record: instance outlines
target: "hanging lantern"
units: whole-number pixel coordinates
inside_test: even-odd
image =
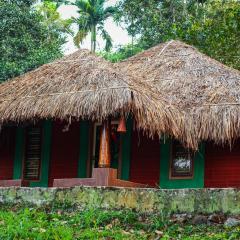
[[[126,127],[125,118],[123,117],[121,117],[119,123],[117,130],[117,132],[122,133],[126,133]]]

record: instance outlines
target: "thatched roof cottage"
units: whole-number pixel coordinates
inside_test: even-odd
[[[119,178],[129,180],[129,166],[131,133],[133,129],[141,129],[149,138],[157,135],[159,139],[165,132],[177,137],[179,130],[176,119],[181,119],[180,112],[175,108],[167,103],[163,94],[158,94],[146,83],[113,68],[112,64],[86,50],[80,50],[72,54],[54,62],[42,66],[37,69],[0,85],[0,122],[2,126],[1,137],[1,146],[0,161],[3,161],[0,170],[0,185],[19,184],[34,186],[52,186],[55,179],[71,179],[60,181],[60,185],[68,186],[80,183],[77,178],[84,177],[92,177],[92,167],[108,168],[112,166],[118,170]],[[127,133],[123,135],[119,132],[125,132],[124,119],[128,119]],[[130,184],[119,181],[111,185]],[[118,130],[119,120],[123,129]],[[87,179],[87,184],[95,184]],[[15,181],[4,181],[11,179]]]
[[[213,187],[217,187],[240,186],[240,179],[239,175],[240,165],[240,148],[238,139],[240,138],[240,72],[228,67],[213,59],[201,53],[195,48],[179,41],[170,41],[165,43],[161,44],[134,56],[116,65],[119,68],[124,69],[125,72],[130,72],[136,77],[142,79],[156,89],[159,93],[165,93],[167,98],[168,103],[179,109],[184,115],[179,138],[186,139],[190,147],[196,147],[200,144],[206,151],[201,153],[204,158],[204,162],[200,168],[194,158],[193,171],[202,172],[202,181],[200,186]],[[166,165],[166,160],[161,159],[160,176],[160,186],[161,184],[161,175],[165,175],[162,178],[162,186],[172,186],[177,187],[181,186],[181,180],[177,181],[169,181],[169,174],[164,174],[164,171],[168,171]],[[173,140],[169,140],[167,153],[171,155],[176,151]],[[191,179],[183,186],[190,186],[194,179],[194,173]],[[167,167],[175,163],[171,160]]]
[[[152,48],[122,62],[114,65],[92,54],[86,50],[82,50],[9,81],[0,85],[0,121],[2,126],[0,146],[0,185],[57,186],[92,185],[117,186],[130,186],[139,187],[146,186],[166,188],[240,187],[239,172],[240,168],[239,125],[239,99],[238,94],[240,75],[238,71],[227,67],[201,53],[194,48],[179,41],[171,41]]]

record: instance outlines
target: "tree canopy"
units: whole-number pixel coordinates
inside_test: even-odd
[[[74,38],[75,42],[78,46],[88,33],[91,33],[92,51],[95,51],[97,34],[101,34],[106,43],[105,50],[109,51],[112,46],[112,39],[104,27],[104,23],[107,18],[113,16],[118,23],[123,23],[129,34],[135,41],[131,44],[119,47],[115,53],[107,52],[100,53],[106,58],[114,62],[127,58],[142,50],[171,39],[179,39],[198,48],[202,52],[226,64],[235,68],[240,69],[240,4],[238,0],[196,0],[122,0],[114,7],[105,7],[106,0],[77,0],[73,1],[63,0],[0,0],[0,49],[1,53],[0,62],[0,82],[13,77],[17,76],[55,59],[62,55],[62,47],[65,42],[67,33],[73,35],[69,25],[73,22],[78,25],[78,31]],[[57,10],[62,4],[73,4],[78,7],[79,17],[74,19],[62,20]]]
[[[27,0],[29,1],[17,0],[0,0],[0,50],[1,54],[0,61],[0,82],[19,75],[22,74],[43,64],[51,61],[61,56],[62,54],[62,46],[65,42],[65,38],[62,29],[55,23],[50,25],[46,23],[46,19],[33,5],[35,1]],[[51,16],[52,12],[48,12]]]
[[[138,38],[137,44],[144,50],[159,43],[172,39],[179,39],[198,48],[203,52],[212,57],[230,66],[240,69],[240,2],[236,0],[187,0],[121,0],[119,7],[118,21],[122,21],[126,24],[128,32],[131,36]]]

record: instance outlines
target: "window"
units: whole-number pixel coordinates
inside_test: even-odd
[[[23,177],[24,175],[24,180],[39,180],[40,173],[41,157],[41,139],[42,131],[41,127],[33,126],[35,127],[28,127],[26,130],[26,146],[25,151],[24,168]]]
[[[193,152],[189,149],[185,148],[177,141],[173,141],[172,144],[171,160],[170,169],[170,178],[175,178],[183,179],[192,178],[193,176],[193,162],[194,156]]]

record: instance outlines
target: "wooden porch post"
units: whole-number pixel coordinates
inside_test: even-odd
[[[110,168],[111,162],[110,145],[110,122],[109,120],[105,120],[103,123],[101,130],[100,141],[99,161],[98,165],[100,169],[101,168]]]

